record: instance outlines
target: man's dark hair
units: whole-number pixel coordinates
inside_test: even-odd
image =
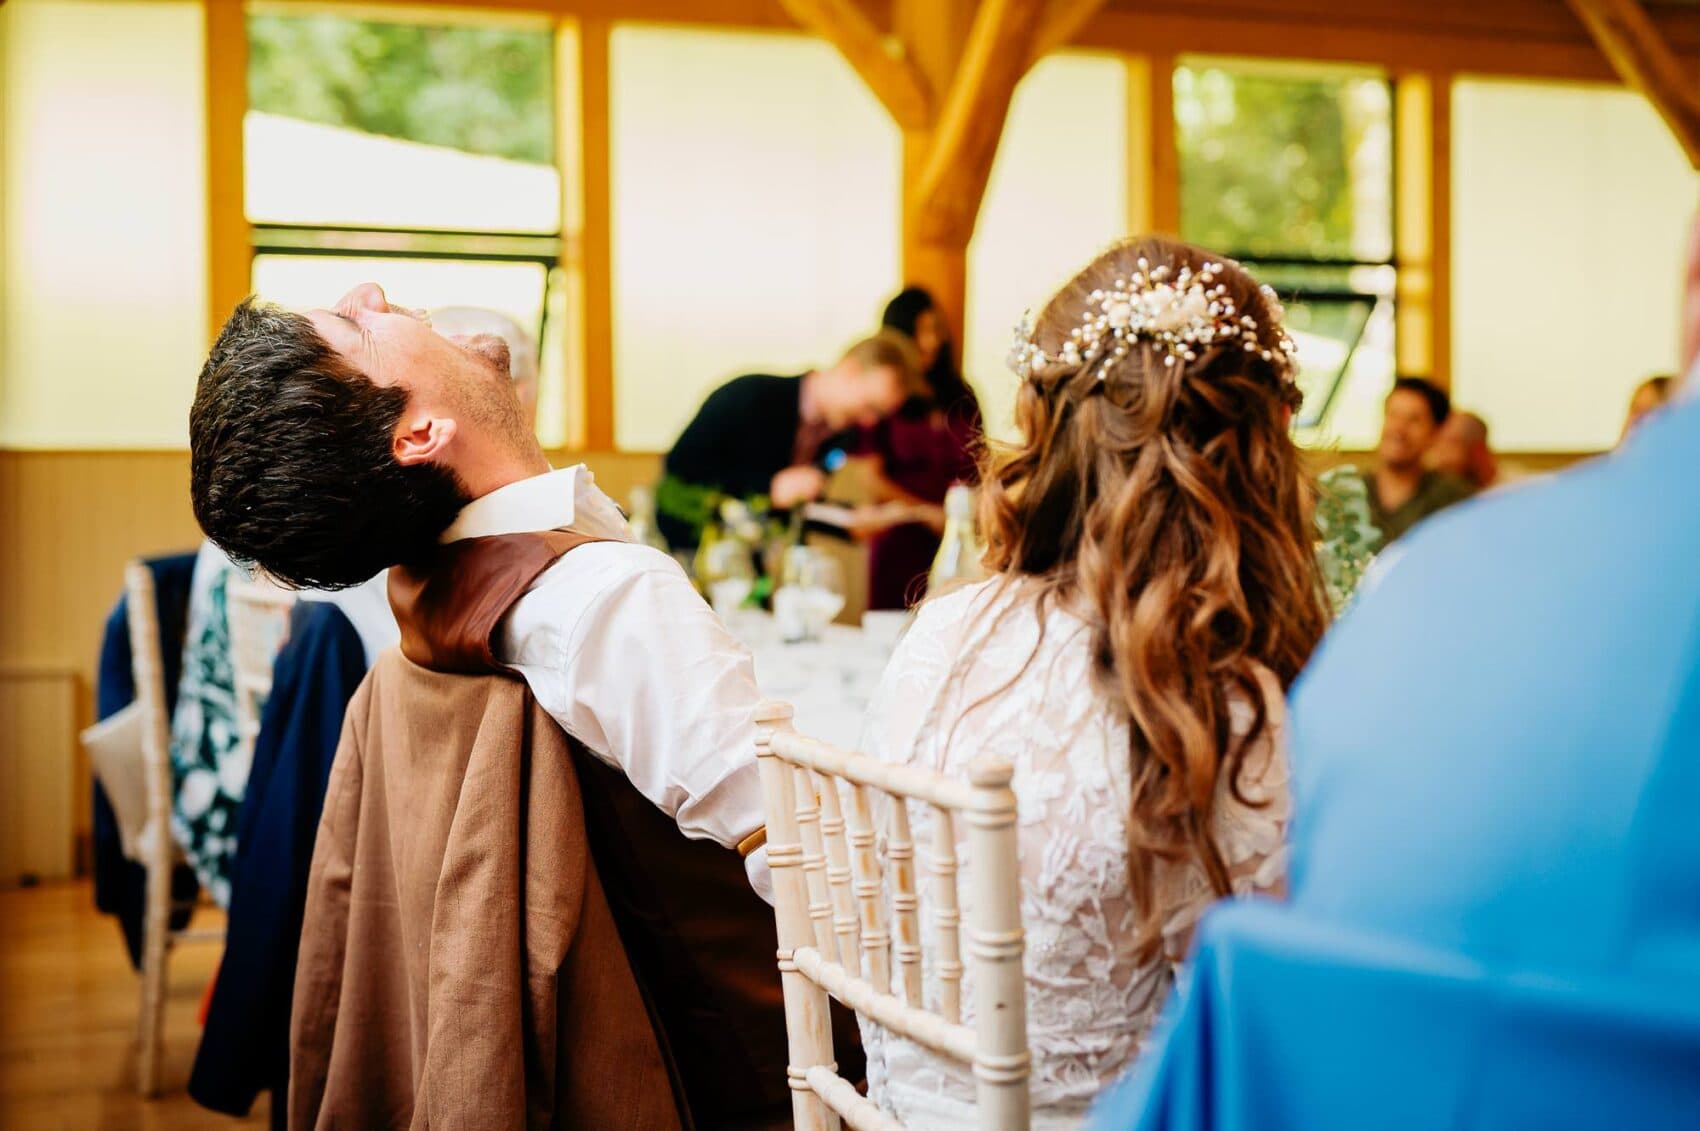
[[[1443,424],[1451,413],[1451,402],[1447,392],[1428,379],[1416,377],[1398,377],[1388,397],[1400,391],[1415,393],[1425,400],[1436,425]]]
[[[202,371],[190,416],[191,488],[194,513],[207,536],[240,564],[256,564],[277,580],[293,587],[335,589],[360,584],[387,566],[423,557],[469,498],[453,472],[434,463],[404,466],[392,455],[393,434],[408,399],[404,388],[378,386],[335,351],[303,316],[249,299],[239,305],[221,330]]]

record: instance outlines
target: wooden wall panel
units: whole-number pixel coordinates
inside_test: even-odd
[[[77,815],[86,814],[87,806],[76,804],[76,797],[86,796],[86,773],[75,745],[76,683],[72,671],[0,669],[0,886],[11,886],[21,878],[60,879],[72,875]]]
[[[0,454],[0,500],[4,500],[4,538],[0,545],[0,665],[66,668],[92,675],[101,624],[121,589],[123,564],[132,556],[194,548],[200,540],[188,499],[188,458],[185,452],[4,452]]]

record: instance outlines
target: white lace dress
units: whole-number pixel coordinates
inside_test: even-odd
[[[969,587],[927,603],[892,658],[874,703],[863,748],[883,760],[963,773],[973,757],[990,754],[1012,762],[1017,796],[1034,1128],[1078,1128],[1089,1104],[1133,1061],[1165,997],[1195,921],[1213,898],[1201,865],[1177,866],[1159,877],[1178,909],[1165,926],[1169,958],[1143,965],[1134,959],[1136,914],[1127,879],[1127,824],[1130,807],[1129,729],[1124,710],[1094,680],[1089,625],[1052,605],[1041,622],[1030,588],[993,581]],[[1245,762],[1241,792],[1262,808],[1249,808],[1231,797],[1225,783],[1218,794],[1216,835],[1239,893],[1279,889],[1284,877],[1289,795],[1282,739],[1284,700],[1272,675],[1264,681],[1270,723]],[[871,1096],[911,1129],[974,1127],[973,1075],[916,1044],[863,1021]],[[934,929],[922,898],[923,989],[929,1008],[937,1005],[938,981],[928,958]],[[919,875],[926,875],[931,807],[911,804]],[[959,897],[966,927],[972,916],[968,845],[960,843]],[[963,1022],[972,1025],[972,970],[962,989]],[[1235,707],[1240,727],[1249,727],[1252,707]]]

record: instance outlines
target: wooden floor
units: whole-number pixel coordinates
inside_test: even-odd
[[[203,1110],[183,1092],[200,1035],[196,1012],[221,950],[217,944],[184,944],[171,957],[165,1036],[164,1095],[144,1102],[135,1091],[136,1050],[134,1036],[139,991],[115,922],[95,912],[88,883],[0,891],[0,1128],[4,1131],[190,1131],[267,1125],[267,1101],[263,1096],[247,1120],[237,1120]],[[198,912],[195,927],[217,927],[220,917],[211,910]]]

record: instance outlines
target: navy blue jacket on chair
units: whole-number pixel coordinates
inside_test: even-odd
[[[1700,1127],[1700,679],[1700,400],[1688,399],[1644,422],[1623,449],[1541,483],[1495,492],[1428,521],[1329,636],[1294,692],[1290,727],[1295,817],[1288,905],[1219,909],[1204,925],[1190,982],[1181,986],[1150,1058],[1097,1115],[1098,1128],[1197,1129]]]
[[[94,890],[97,909],[117,917],[133,965],[139,969],[147,870],[124,855],[116,818],[99,780],[93,782],[92,819]],[[167,715],[173,710],[176,702],[195,553],[186,553],[145,560],[153,575]],[[132,703],[136,697],[126,600],[122,597],[104,625],[97,676],[96,719],[104,720]],[[173,901],[181,907],[194,901],[199,889],[193,870],[184,864],[173,871]],[[193,908],[184,907],[173,914],[171,928],[185,928]]]
[[[193,1099],[212,1110],[245,1116],[260,1091],[272,1091],[272,1126],[283,1127],[288,1086],[290,1013],[309,868],[326,788],[349,701],[367,671],[362,640],[340,608],[324,602],[300,600],[291,611],[289,638],[275,660],[273,686],[263,711],[248,785],[241,809],[225,949],[188,1088]]]

